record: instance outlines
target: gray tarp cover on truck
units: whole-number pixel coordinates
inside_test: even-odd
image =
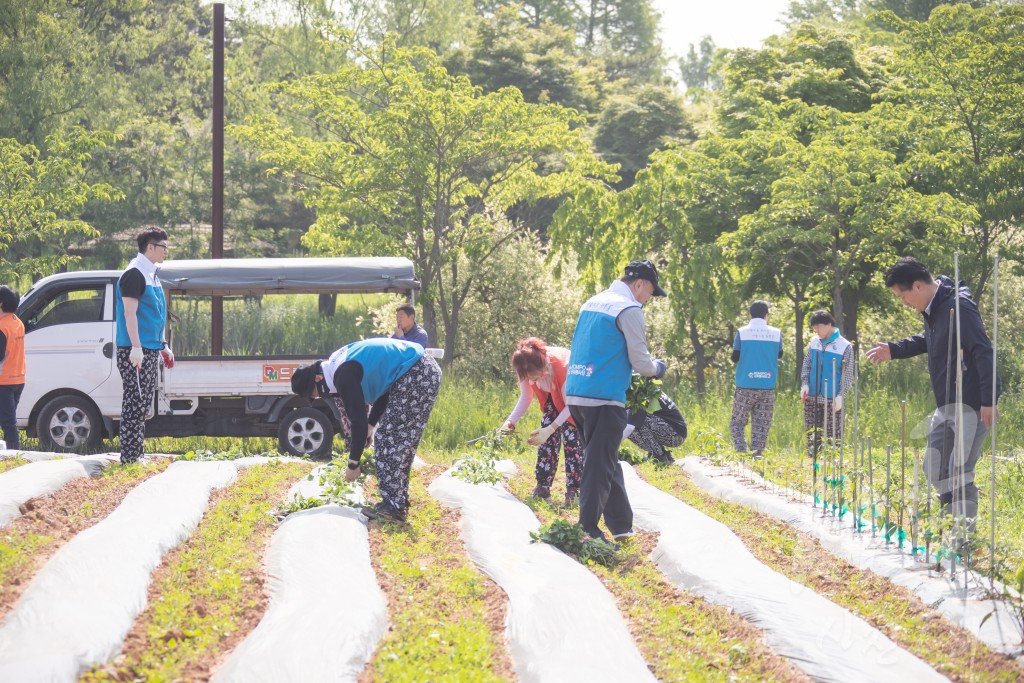
[[[415,278],[413,262],[405,258],[391,257],[362,257],[358,258],[270,258],[170,260],[162,264],[158,274],[163,286],[170,291],[196,295],[222,296],[237,295],[256,295],[270,292],[283,293],[368,293],[385,292],[408,293],[419,290],[420,284]]]

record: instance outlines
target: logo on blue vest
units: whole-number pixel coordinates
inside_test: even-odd
[[[594,369],[593,364],[584,365],[582,364],[573,364],[568,366],[567,370],[567,374],[577,376],[588,377],[592,376]]]

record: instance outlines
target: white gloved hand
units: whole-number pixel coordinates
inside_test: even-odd
[[[547,441],[557,428],[554,424],[533,431],[527,440],[527,443],[532,446],[539,446]]]
[[[169,368],[174,365],[174,356],[173,352],[170,347],[165,347],[162,351],[165,357],[165,362]]]
[[[143,351],[141,347],[132,347],[129,356],[129,361],[131,365],[137,368],[141,368],[144,356]]]
[[[499,429],[499,431],[511,433],[515,431],[515,424],[507,420]]]
[[[834,398],[833,405],[834,412],[840,412],[843,408],[843,403],[844,401],[843,396],[839,395]]]
[[[800,392],[801,397],[801,401],[807,402],[806,401],[809,394],[809,385],[804,384],[806,385],[802,385]]]

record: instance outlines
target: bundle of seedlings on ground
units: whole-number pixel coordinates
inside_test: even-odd
[[[609,567],[615,566],[619,560],[619,556],[615,546],[603,540],[593,538],[586,534],[581,525],[562,519],[557,519],[531,533],[532,542],[543,542],[554,546],[565,553],[577,558],[583,565],[592,562]]]
[[[459,517],[457,512],[443,507],[426,492],[424,479],[429,480],[441,473],[441,467],[417,470],[413,475],[409,490],[411,503],[406,524],[387,523],[370,525],[369,534],[371,562],[389,604],[390,629],[360,680],[371,681],[471,681],[481,683],[514,679],[504,634],[506,599],[501,589],[474,568],[459,537]]]
[[[309,473],[309,463],[273,461],[242,471],[233,485],[213,493],[209,509],[199,525],[184,543],[165,557],[162,566],[154,573],[145,610],[137,618],[115,663],[85,673],[83,682],[136,680],[159,681],[207,679],[219,656],[242,640],[258,623],[266,607],[264,586],[263,552],[276,524],[271,512],[295,481]]]

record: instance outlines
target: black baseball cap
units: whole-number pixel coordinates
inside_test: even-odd
[[[659,285],[657,270],[653,262],[647,259],[633,260],[625,267],[625,277],[645,279],[654,285],[653,296],[666,296],[667,294]]]
[[[291,379],[291,386],[292,392],[304,398],[311,398],[315,384],[315,376],[321,372],[321,365],[318,360],[317,362],[304,366],[302,366],[293,371]]]

